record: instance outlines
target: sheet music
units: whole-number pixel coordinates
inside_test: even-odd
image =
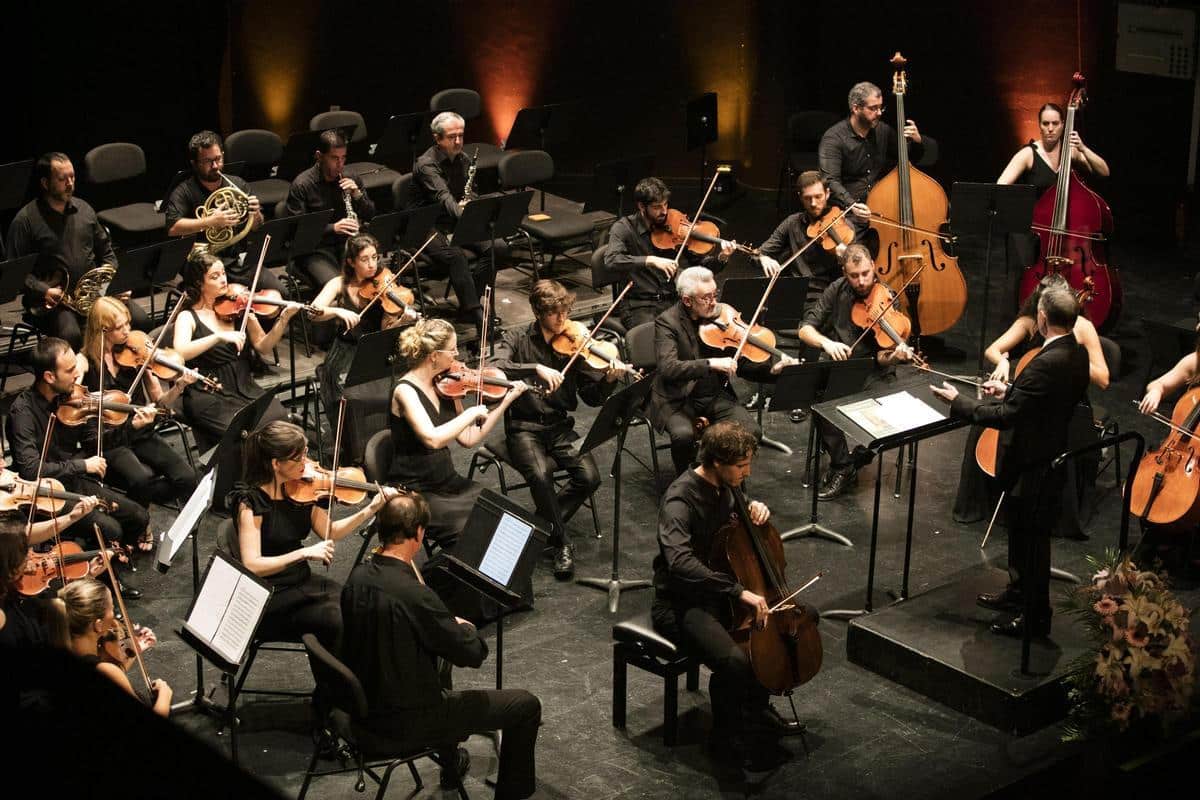
[[[942,420],[947,416],[905,391],[877,398],[873,398],[838,406],[838,410],[852,420],[876,439],[900,433]]]
[[[202,640],[209,644],[215,652],[228,662],[234,664],[238,663],[250,641],[262,611],[270,595],[270,590],[243,574],[223,557],[218,556],[213,561],[185,627]]]
[[[532,526],[505,511],[497,526],[487,549],[479,565],[479,571],[498,583],[506,587],[532,532]]]
[[[180,548],[205,512],[210,508],[215,487],[215,470],[210,470],[200,480],[195,490],[164,537],[164,546],[160,546],[158,557],[158,567],[160,571],[165,571]]]

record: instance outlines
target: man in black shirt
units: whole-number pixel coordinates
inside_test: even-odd
[[[734,495],[751,472],[751,461],[757,450],[756,436],[736,422],[726,421],[708,426],[701,439],[698,466],[681,474],[667,489],[659,509],[658,526],[659,553],[653,561],[655,597],[651,612],[654,628],[688,652],[696,654],[712,671],[709,687],[713,716],[713,738],[717,751],[740,757],[745,768],[757,771],[778,765],[787,755],[769,735],[783,724],[771,709],[767,691],[757,682],[746,652],[730,637],[734,608],[739,604],[753,610],[758,627],[764,626],[770,613],[765,598],[745,589],[732,574],[712,568],[716,533],[737,515]],[[756,526],[766,524],[771,512],[762,502],[748,503],[749,517]],[[806,615],[817,615],[814,609],[800,606]]]
[[[806,247],[812,239],[808,234],[808,227],[820,220],[829,208],[830,192],[827,180],[817,170],[808,170],[799,175],[796,184],[803,210],[784,219],[770,236],[760,247],[760,261],[768,278],[779,272],[781,263]],[[821,289],[841,274],[840,264],[847,247],[854,242],[852,240],[837,243],[834,250],[826,250],[822,241],[812,244],[792,262],[788,269],[791,274],[813,278],[809,285]],[[855,203],[847,217],[863,215],[865,206]]]
[[[556,351],[551,342],[566,329],[575,296],[556,281],[543,279],[532,285],[529,300],[536,319],[525,328],[506,331],[507,356],[492,362],[511,378],[530,382],[536,376],[546,385],[546,393],[526,392],[512,404],[504,420],[509,457],[528,483],[538,514],[552,523],[551,545],[554,549],[554,575],[562,581],[572,577],[574,549],[566,530],[566,523],[601,484],[598,471],[590,453],[580,457],[570,445],[579,438],[570,413],[576,409],[580,396],[591,406],[600,406],[613,389],[613,383],[625,368],[619,361],[606,371],[596,370],[579,357],[565,376],[561,371],[570,357]],[[557,493],[551,476],[555,468],[566,469],[569,473],[567,485]]]
[[[604,259],[606,267],[625,276],[635,284],[620,306],[619,313],[627,330],[654,319],[678,300],[674,282],[677,271],[692,266],[703,266],[716,274],[724,268],[734,248],[731,241],[705,256],[698,256],[685,249],[678,264],[674,260],[675,252],[656,249],[651,241],[654,229],[665,229],[669,207],[670,191],[664,182],[655,177],[641,179],[635,188],[636,212],[617,220],[611,227]]]
[[[247,196],[248,213],[252,216],[251,228],[262,226],[264,220],[258,198],[250,193],[249,185],[241,177],[225,175],[220,171],[224,161],[223,140],[217,133],[205,130],[191,136],[188,146],[192,175],[175,186],[171,191],[163,207],[166,220],[166,232],[168,236],[177,237],[199,234],[198,242],[206,242],[205,231],[232,228],[240,229],[246,222],[232,210],[219,211],[202,217],[196,217],[196,209],[204,206],[210,195],[221,187],[232,186]],[[229,281],[249,286],[253,279],[258,253],[248,256],[244,239],[217,252],[224,263]],[[258,289],[274,289],[284,293],[284,288],[278,279],[265,266],[258,280]]]
[[[459,667],[479,667],[489,651],[471,622],[453,616],[433,590],[427,587],[413,560],[421,548],[430,513],[425,499],[415,492],[393,497],[377,515],[381,548],[371,559],[355,567],[342,590],[341,603],[344,627],[342,658],[363,685],[369,711],[364,727],[398,741],[402,748],[436,746],[449,753],[470,734],[503,730],[496,798],[526,798],[536,790],[534,754],[542,707],[537,697],[522,689],[450,691],[439,670],[439,658]],[[454,758],[443,757],[443,785],[454,785],[445,771]]]
[[[117,260],[108,233],[89,204],[74,196],[75,174],[71,161],[64,153],[52,152],[39,157],[34,169],[40,189],[39,196],[21,209],[10,225],[5,257],[9,260],[36,253],[40,256],[26,280],[23,302],[26,309],[26,319],[45,334],[64,339],[77,349],[82,347],[84,315],[61,304],[65,292],[68,296],[86,272],[104,265],[117,266]],[[122,297],[130,313],[132,327],[148,331],[151,327],[150,318],[139,304]]]
[[[61,481],[67,490],[77,494],[93,496],[116,505],[114,510],[96,509],[63,532],[69,537],[95,542],[93,524],[97,524],[108,541],[131,544],[143,537],[149,526],[148,511],[127,496],[117,494],[100,483],[107,471],[107,461],[101,456],[95,455],[97,426],[94,419],[76,427],[56,422],[40,475]],[[13,468],[23,480],[37,479],[48,424],[57,409],[61,397],[70,394],[77,378],[78,366],[75,354],[64,340],[46,336],[37,344],[31,357],[31,366],[35,376],[33,385],[21,392],[13,402],[7,422],[7,433],[13,457]],[[106,429],[104,444],[112,448],[125,443],[125,431],[119,427]],[[141,593],[127,586],[124,593],[126,599],[137,598]]]
[[[854,304],[866,298],[878,281],[875,266],[866,248],[861,243],[848,247],[842,267],[843,275],[827,287],[815,304],[806,311],[798,336],[805,344],[822,349],[824,358],[842,361],[850,358],[875,358],[877,370],[866,382],[864,389],[881,382],[894,380],[894,363],[911,359],[911,350],[904,344],[886,349],[880,347],[873,332],[861,337],[862,329],[854,324],[851,317]],[[818,420],[820,432],[826,449],[830,456],[830,468],[818,492],[818,498],[827,500],[835,498],[855,483],[858,468],[863,465],[868,453],[861,448],[853,454],[849,451],[844,435],[834,426]]]
[[[828,182],[834,204],[844,209],[858,204],[863,215],[855,214],[853,221],[858,230],[866,230],[870,212],[864,204],[871,187],[895,166],[898,155],[896,130],[881,119],[885,109],[881,89],[871,82],[860,82],[849,91],[848,102],[851,115],[826,131],[819,144],[818,155],[820,169]],[[920,159],[927,147],[937,147],[932,137],[922,137],[913,120],[906,120],[903,133],[909,144],[910,157],[914,163]]]
[[[326,226],[316,251],[296,259],[296,267],[308,277],[313,286],[320,288],[341,272],[342,249],[349,237],[358,233],[361,225],[370,221],[375,216],[375,207],[357,177],[343,175],[348,145],[340,131],[332,129],[322,132],[315,155],[316,163],[299,174],[292,182],[286,202],[286,214],[293,216],[331,209],[335,211],[334,221]]]

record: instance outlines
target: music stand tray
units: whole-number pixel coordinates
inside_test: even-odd
[[[358,341],[352,361],[343,384],[343,390],[365,383],[372,382],[393,375],[396,368],[396,342],[405,328],[400,325],[389,329],[364,335]]]
[[[632,204],[634,188],[639,180],[654,173],[655,155],[648,153],[596,163],[594,167],[592,190],[593,196],[586,202],[584,211],[604,210],[613,213],[618,217],[623,216],[626,196]],[[615,208],[611,203],[610,198],[616,196]]]
[[[503,145],[505,152],[517,149],[537,149],[546,150],[547,144],[557,144],[568,141],[570,137],[569,116],[566,112],[575,103],[555,103],[541,106],[522,108],[518,112]]]
[[[213,490],[213,511],[220,512],[226,511],[225,497],[235,483],[241,480],[243,463],[242,456],[243,442],[257,427],[274,397],[273,393],[267,392],[238,411],[234,416],[208,461],[205,465],[206,469],[216,468],[215,484]]]
[[[244,241],[248,252],[254,252],[260,249],[265,236],[269,234],[271,238],[270,246],[264,258],[264,265],[273,265],[287,262],[294,258],[311,253],[320,242],[326,225],[333,221],[336,212],[333,208],[300,215],[283,217],[269,220],[249,234]]]
[[[25,280],[35,266],[40,256],[37,252],[11,260],[0,262],[0,303],[6,303],[12,301],[22,294],[25,288]]]
[[[534,194],[532,189],[520,192],[482,197],[467,203],[455,227],[453,236],[455,244],[460,245],[488,241],[509,236],[515,234],[524,218],[528,214],[529,206]]]
[[[393,115],[389,118],[382,135],[376,144],[372,155],[401,172],[410,172],[424,137],[430,137],[429,125],[432,118],[431,111],[418,112]]]
[[[106,295],[115,295],[127,291],[135,292],[168,284],[178,275],[193,246],[193,236],[171,239],[159,243],[123,252],[119,257],[117,273],[107,288]]]
[[[31,158],[20,161],[0,165],[0,210],[18,208],[24,205],[30,186],[33,168],[35,163]]]
[[[391,212],[377,216],[366,226],[366,230],[377,239],[383,252],[390,252],[396,248],[414,250],[421,246],[434,228],[443,208],[437,203],[409,209]]]

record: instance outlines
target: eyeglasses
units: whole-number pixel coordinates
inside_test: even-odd
[[[286,460],[299,463],[304,461],[308,455],[308,449],[306,446],[299,454]]]
[[[450,355],[450,356],[455,358],[459,356],[459,352],[457,349],[451,350],[443,349],[439,349],[434,352],[446,353]]]
[[[886,106],[882,104],[876,105],[863,105],[862,108],[869,112],[873,112],[882,114],[886,110]]]
[[[201,166],[211,166],[223,163],[223,155],[212,157],[199,159],[197,163]]]
[[[693,297],[695,301],[703,303],[709,303],[717,301],[717,294],[715,291],[704,294],[694,295]]]

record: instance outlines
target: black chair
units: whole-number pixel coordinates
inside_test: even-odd
[[[565,207],[554,209],[551,214],[546,214],[546,193],[542,185],[554,176],[554,163],[548,153],[540,150],[526,150],[505,154],[499,161],[498,168],[501,190],[521,190],[527,188],[536,188],[540,197],[538,214],[525,217],[520,226],[520,231],[530,243],[531,261],[534,265],[535,278],[539,276],[539,267],[542,263],[542,252],[550,252],[551,258],[543,267],[552,270],[555,258],[561,254],[571,258],[570,250],[583,247],[594,249],[595,223],[591,217]],[[536,240],[541,249],[536,252],[532,244]]]
[[[237,701],[242,694],[253,695],[299,697],[312,697],[312,692],[288,690],[244,689],[244,685],[259,651],[287,652],[296,653],[305,651],[299,640],[278,639],[268,638],[257,630],[251,641],[246,659],[232,683],[229,674],[222,674],[222,681],[228,685],[228,704],[225,709],[225,724],[230,730],[232,761],[238,764],[238,732],[240,721],[237,716]],[[217,545],[228,557],[241,562],[235,518],[221,520],[217,534]]]
[[[444,774],[454,776],[460,798],[469,797],[453,764],[442,764],[436,750],[431,747],[408,749],[400,747],[392,740],[371,730],[367,722],[369,709],[364,689],[352,671],[320,644],[313,634],[304,634],[302,640],[322,703],[328,710],[321,710],[314,738],[314,747],[297,800],[303,800],[314,777],[358,771],[358,777],[354,790],[361,793],[365,788],[364,773],[379,785],[375,800],[382,800],[393,772],[400,765],[408,766],[416,787],[408,797],[414,797],[425,786],[413,762],[422,758],[429,758],[444,768]],[[316,769],[325,732],[337,736],[354,759],[354,766],[320,771]],[[386,767],[381,776],[374,770],[379,767]]]
[[[777,212],[781,217],[798,210],[793,188],[796,178],[804,171],[818,169],[818,145],[825,131],[842,119],[839,115],[826,111],[813,110],[796,112],[790,115],[787,121],[785,148],[780,168],[777,192]]]
[[[399,173],[385,165],[370,161],[356,160],[352,163],[348,163],[343,170],[346,177],[358,177],[378,205],[385,205],[391,198],[389,191]],[[362,115],[358,112],[343,110],[331,110],[314,115],[310,120],[309,129],[315,131],[347,126],[355,126],[348,152],[352,152],[366,145],[368,135],[366,125]],[[380,211],[391,210],[384,207]]]
[[[99,220],[114,232],[114,239],[124,247],[157,241],[165,238],[165,215],[157,210],[152,202],[138,201],[134,198],[149,196],[145,186],[146,162],[144,151],[136,144],[120,142],[101,145],[88,151],[83,160],[89,189],[93,197]]]
[[[412,266],[413,284],[418,290],[418,304],[424,314],[427,298],[423,288],[425,278],[443,279],[447,276],[444,271],[437,270],[435,264],[423,253]],[[413,204],[412,173],[401,175],[392,183],[393,207],[400,211]],[[479,258],[472,249],[463,248],[470,269],[474,273],[479,265]],[[443,292],[443,300],[448,299],[451,287],[448,281]],[[402,257],[405,261],[411,254],[401,250]],[[386,248],[386,242],[380,245]]]
[[[681,654],[675,644],[654,630],[647,613],[640,618],[624,621],[613,626],[612,633],[613,641],[612,723],[615,728],[624,729],[626,724],[627,669],[631,665],[660,676],[664,681],[664,744],[672,746],[677,742],[678,726],[678,676],[686,673],[686,686],[689,691],[698,691],[700,662],[693,657]]]
[[[437,92],[430,99],[430,110],[434,115],[446,111],[452,111],[458,114],[468,123],[480,116],[482,108],[480,94],[472,89],[462,88],[452,88]],[[500,160],[504,154],[503,149],[497,145],[477,141],[464,144],[464,151],[469,157],[478,149],[476,188],[482,192],[495,190],[495,174]]]
[[[650,374],[657,368],[657,358],[655,348],[655,322],[651,321],[637,325],[625,334],[625,343],[630,364],[644,373],[647,377],[642,379],[650,379]],[[661,445],[657,444],[657,438],[653,424],[645,417],[640,415],[629,422],[631,426],[644,425],[648,434],[651,464],[647,465],[635,454],[627,450],[638,463],[649,470],[656,479],[659,471],[657,454],[659,450],[671,448],[669,441]]]
[[[230,162],[244,162],[250,191],[259,198],[264,213],[269,213],[271,218],[282,216],[279,212],[279,205],[285,202],[290,188],[289,182],[274,176],[284,151],[284,145],[279,136],[272,131],[261,129],[247,129],[232,133],[225,139],[226,157]]]
[[[387,482],[387,474],[394,455],[394,448],[390,429],[385,428],[373,434],[368,440],[364,449],[364,474],[367,480],[383,484]],[[375,522],[358,532],[363,540],[355,560],[355,565],[362,562],[373,537],[378,533]],[[432,557],[437,548],[436,543],[426,537],[424,547],[428,556]]]
[[[1092,403],[1093,424],[1100,438],[1119,435],[1120,431],[1118,421],[1105,407],[1098,403]],[[1116,342],[1102,335],[1099,339],[1110,376],[1110,385],[1117,380],[1121,370],[1121,348]],[[1114,482],[1117,487],[1122,481],[1120,445],[1113,447],[1111,456],[1097,467],[1097,474],[1104,471],[1110,461],[1114,467]]]

